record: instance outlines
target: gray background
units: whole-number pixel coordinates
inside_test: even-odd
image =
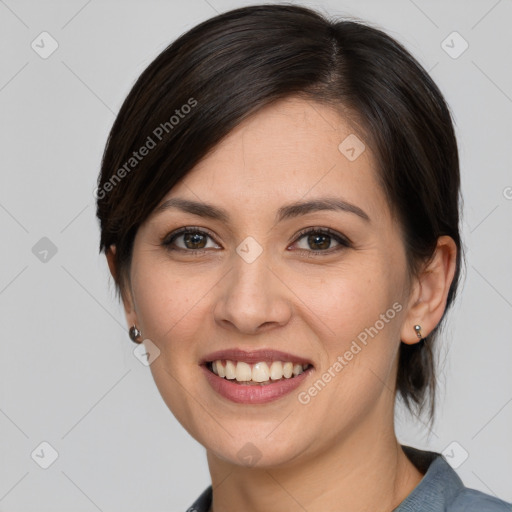
[[[134,357],[121,306],[115,302],[106,262],[97,250],[99,236],[93,196],[102,150],[114,117],[135,79],[159,52],[184,31],[219,12],[256,2],[218,0],[160,1],[86,1],[48,2],[0,0],[1,66],[0,70],[1,146],[0,220],[2,239],[0,274],[1,353],[0,362],[0,511],[184,511],[210,481],[203,448],[185,433],[162,401],[148,369]],[[512,203],[511,142],[512,138],[511,1],[336,1],[302,2],[332,14],[357,16],[376,24],[401,41],[431,73],[453,110],[459,143],[465,204],[463,225],[468,261],[464,290],[451,315],[440,350],[439,418],[431,431],[397,411],[397,432],[402,443],[449,453],[458,464],[457,471],[467,485],[512,502],[512,371],[512,254],[511,233]],[[457,59],[447,54],[441,42],[456,30],[470,46]],[[31,48],[32,40],[48,52],[52,41],[38,37],[45,30],[58,42],[58,49],[45,60]],[[59,456],[47,470],[39,466],[51,454],[44,440],[54,448]],[[447,39],[454,53],[462,48],[460,39]]]

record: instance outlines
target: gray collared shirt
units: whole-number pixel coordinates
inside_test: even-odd
[[[403,450],[411,461],[424,475],[421,481],[393,512],[512,512],[512,504],[479,491],[465,487],[462,481],[455,471],[440,453],[420,450],[409,446],[402,445]],[[212,499],[212,487],[209,486],[186,512],[208,512]]]

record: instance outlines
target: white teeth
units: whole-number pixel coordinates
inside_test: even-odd
[[[293,375],[296,376],[302,373],[303,373],[303,369],[302,365],[298,364],[297,364],[293,366]]]
[[[251,380],[252,376],[252,371],[250,365],[244,362],[239,361],[236,366],[236,380],[240,382],[246,382]]]
[[[273,380],[278,380],[282,378],[283,376],[283,366],[281,362],[279,361],[273,361],[270,367],[270,378]]]
[[[266,362],[255,363],[252,369],[252,380],[256,382],[264,382],[269,380],[270,376],[270,371],[268,366]]]
[[[231,361],[227,360],[225,369],[226,379],[232,380],[236,378],[236,369],[235,364]]]
[[[309,368],[309,364],[301,364],[290,362],[273,361],[270,365],[265,362],[258,362],[252,365],[242,361],[220,360],[216,360],[211,363],[211,368],[213,372],[220,377],[241,382],[246,382],[261,383],[291,378],[299,375]]]
[[[226,377],[226,372],[224,366],[223,366],[221,361],[217,361],[216,368],[216,372],[214,369],[214,373],[216,373],[221,377],[223,378]]]

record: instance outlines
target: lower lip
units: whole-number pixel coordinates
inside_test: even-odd
[[[311,367],[299,375],[292,378],[277,381],[262,385],[249,385],[237,384],[236,381],[229,380],[218,376],[203,365],[201,367],[204,372],[209,383],[214,390],[222,396],[236,403],[251,404],[258,404],[267,403],[279,399],[295,390],[306,378],[312,369]]]

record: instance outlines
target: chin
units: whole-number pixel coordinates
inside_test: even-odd
[[[253,428],[250,433],[240,431],[232,437],[225,433],[221,436],[211,436],[211,431],[202,435],[194,436],[196,440],[206,448],[210,457],[214,457],[226,462],[240,467],[266,469],[286,466],[291,464],[311,447],[311,440],[304,439],[303,433],[300,440],[293,436],[290,432],[283,429],[279,436],[270,438],[268,434],[268,427],[258,432]]]

